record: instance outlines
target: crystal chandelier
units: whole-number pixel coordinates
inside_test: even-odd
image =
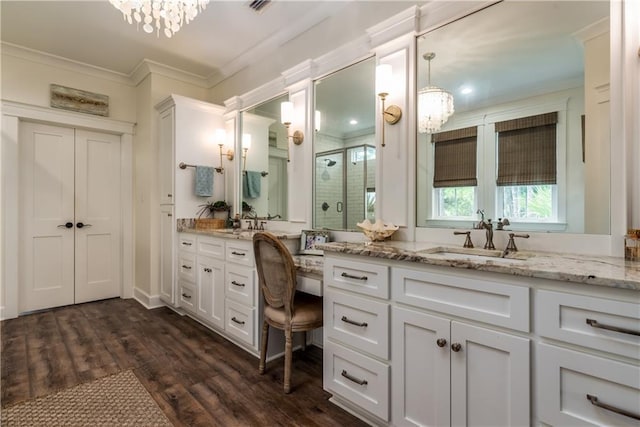
[[[428,81],[427,86],[418,92],[418,129],[420,133],[433,133],[439,131],[442,126],[454,112],[453,96],[449,92],[435,86],[431,86],[430,73],[430,66],[431,60],[435,57],[435,53],[424,53],[423,58],[428,61]]]
[[[200,11],[205,9],[210,0],[109,0],[112,5],[122,12],[125,20],[132,24],[134,19],[138,24],[143,23],[143,30],[148,33],[152,33],[155,29],[158,37],[163,24],[165,36],[169,38],[181,29],[182,25],[187,24],[197,16]]]

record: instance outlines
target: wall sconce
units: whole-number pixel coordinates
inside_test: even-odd
[[[392,68],[390,64],[381,64],[376,67],[376,92],[381,100],[381,108],[383,119],[381,126],[381,146],[385,148],[385,129],[384,124],[385,122],[391,125],[395,124],[402,118],[402,111],[398,105],[391,105],[385,108],[385,100],[389,93],[392,82]]]
[[[251,134],[243,134],[242,142],[242,146],[243,154],[242,152],[243,164],[243,172],[247,171],[246,170],[246,162],[248,150],[250,149],[251,145]]]
[[[220,160],[219,167],[215,167],[216,172],[221,174],[224,173],[223,160],[222,154],[223,150],[226,140],[226,131],[223,129],[216,129],[214,138],[215,142],[219,147],[219,154]]]
[[[281,103],[281,121],[287,129],[287,138],[291,138],[294,144],[299,145],[304,141],[304,136],[303,132],[298,130],[294,131],[293,135],[289,135],[289,128],[293,120],[294,110],[292,102],[289,101]]]

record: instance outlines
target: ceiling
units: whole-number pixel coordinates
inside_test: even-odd
[[[99,67],[127,75],[131,74],[143,59],[154,61],[207,79],[214,84],[231,75],[332,15],[340,11],[347,2],[323,1],[273,1],[260,12],[249,9],[249,0],[211,0],[206,9],[170,39],[156,33],[148,34],[123,20],[123,14],[105,0],[65,1],[13,1],[1,0],[0,5],[2,41]]]

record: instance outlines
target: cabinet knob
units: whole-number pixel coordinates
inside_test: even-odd
[[[443,338],[438,338],[436,342],[437,346],[442,348],[443,347],[447,344],[447,340]]]
[[[208,273],[211,273],[212,271],[212,269],[208,268],[204,268],[204,271]]]
[[[462,348],[461,344],[459,343],[455,343],[451,344],[451,350],[455,352],[459,352]]]
[[[167,194],[167,197],[172,197],[172,194]]]

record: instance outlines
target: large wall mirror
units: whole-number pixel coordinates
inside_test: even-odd
[[[352,230],[357,228],[355,224],[367,218],[374,221],[376,152],[375,144],[375,58],[370,58],[338,71],[315,82],[314,152],[315,167],[314,174],[314,227],[338,230]]]
[[[286,94],[260,104],[241,113],[241,124],[242,132],[240,136],[242,149],[240,153],[242,174],[241,187],[242,217],[257,217],[272,220],[287,220],[288,205],[287,176],[288,148],[287,129],[280,121],[281,103],[289,100]]]
[[[419,134],[417,140],[417,191],[416,222],[418,227],[469,227],[481,219],[481,210],[488,219],[508,218],[513,230],[550,231],[609,235],[610,229],[609,38],[609,1],[516,1],[499,3],[420,36],[418,40],[418,89],[430,86],[448,91],[453,96],[454,112],[443,124],[438,115],[448,105],[438,102],[418,107]]]

